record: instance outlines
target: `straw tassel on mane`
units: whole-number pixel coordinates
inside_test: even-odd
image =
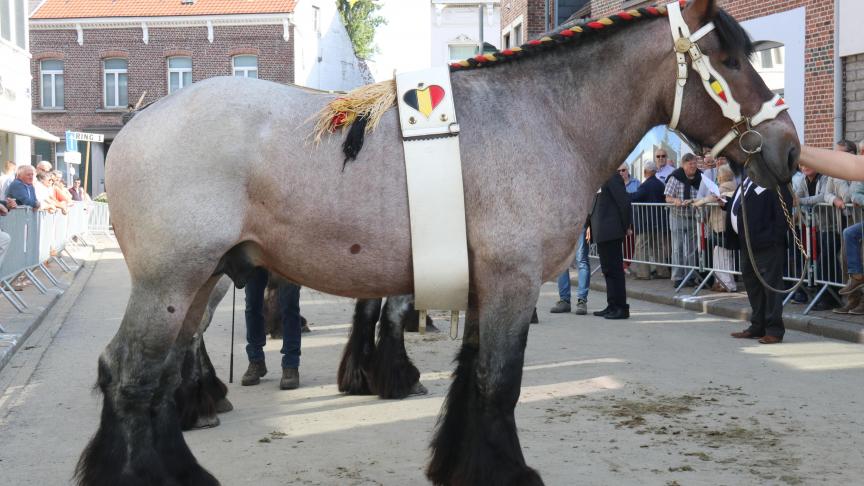
[[[333,133],[340,128],[350,130],[343,144],[343,151],[346,155],[345,162],[354,159],[362,147],[365,134],[369,133],[375,129],[386,111],[395,105],[396,99],[396,91],[395,80],[389,80],[360,87],[351,91],[327,104],[324,108],[312,117],[316,122],[313,132],[313,139],[316,145],[320,143],[323,136],[328,133]]]

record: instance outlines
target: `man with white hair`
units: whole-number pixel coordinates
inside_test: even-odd
[[[656,176],[660,182],[665,184],[669,175],[675,170],[674,163],[673,161],[669,160],[667,151],[661,148],[655,151],[654,161],[656,164]]]
[[[646,205],[633,207],[634,216],[633,222],[636,235],[635,252],[635,260],[645,262],[667,263],[669,259],[669,249],[668,218],[665,210],[662,206]],[[665,202],[664,190],[666,186],[656,177],[657,166],[653,161],[647,161],[643,167],[643,181],[635,192],[630,194],[631,202],[636,203],[657,203],[661,204]],[[650,265],[645,263],[636,263],[634,267],[637,279],[646,280],[651,279]],[[669,268],[664,266],[656,266],[656,277],[664,279],[669,278]]]

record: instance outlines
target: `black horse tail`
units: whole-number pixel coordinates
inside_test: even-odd
[[[343,152],[345,154],[345,158],[343,162],[343,171],[348,162],[356,159],[356,158],[363,146],[368,118],[364,115],[360,115],[351,125],[342,146]]]

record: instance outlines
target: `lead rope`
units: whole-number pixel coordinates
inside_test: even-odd
[[[767,283],[762,276],[756,264],[750,242],[749,226],[747,221],[746,206],[744,199],[745,194],[741,194],[741,208],[744,225],[745,239],[745,244],[750,262],[755,274],[762,285],[771,291],[782,294],[788,294],[794,292],[801,286],[805,279],[806,275],[802,266],[802,274],[798,281],[791,289],[785,290],[776,289]],[[792,233],[795,243],[802,255],[803,259],[802,263],[808,260],[809,256],[805,249],[801,240],[796,232],[790,213],[781,193],[779,184],[776,189],[779,201],[789,228]],[[789,183],[790,194],[792,194],[792,187]],[[750,161],[749,156],[745,167]]]

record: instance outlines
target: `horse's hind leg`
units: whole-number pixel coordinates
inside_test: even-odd
[[[483,484],[506,486],[538,486],[543,484],[539,475],[525,463],[516,430],[514,411],[520,391],[524,352],[531,313],[539,291],[539,281],[533,293],[526,285],[512,289],[500,288],[508,279],[500,275],[496,278],[480,281],[489,284],[486,288],[488,294],[472,295],[471,309],[467,315],[463,345],[457,358],[458,364],[431,446],[432,458],[427,470],[427,476],[435,485],[468,486]]]
[[[107,485],[219,485],[218,481],[199,465],[183,439],[179,418],[173,396],[179,381],[179,366],[182,359],[175,343],[182,345],[190,340],[198,325],[216,279],[201,275],[197,285],[193,279],[179,282],[175,275],[167,274],[145,281],[133,281],[132,294],[119,331],[100,357],[98,383],[104,395],[100,426],[79,460],[75,474],[78,483],[86,486]]]
[[[413,311],[413,295],[389,296],[382,313],[377,346],[375,351],[371,386],[373,391],[382,398],[403,398],[412,394],[426,394],[426,389],[419,381],[420,373],[408,357],[404,344],[404,325],[407,315]]]
[[[184,355],[181,373],[181,382],[174,394],[183,430],[212,427],[220,424],[217,414],[229,411],[234,408],[227,398],[227,388],[217,376],[206,350],[204,334],[211,322],[216,308],[232,285],[231,280],[227,277],[222,277],[210,295],[201,323]]]
[[[349,335],[338,370],[337,377],[338,388],[340,392],[357,395],[367,395],[372,393],[369,381],[369,374],[375,349],[375,327],[381,313],[382,299],[358,299],[352,321],[352,329]]]

